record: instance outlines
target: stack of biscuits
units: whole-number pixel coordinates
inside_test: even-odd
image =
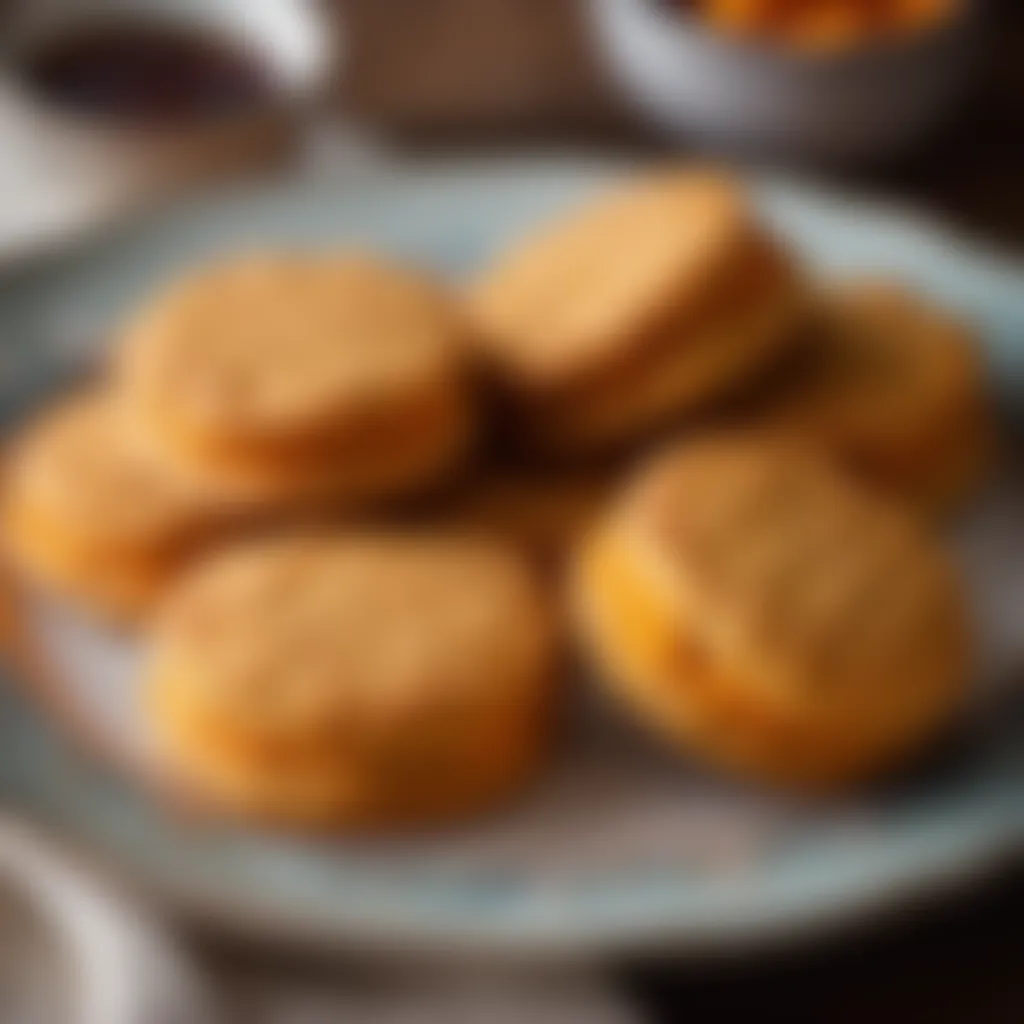
[[[982,474],[990,447],[978,355],[968,331],[953,317],[890,281],[819,283],[759,216],[740,182],[718,169],[662,170],[532,232],[457,292],[421,271],[366,253],[250,253],[176,281],[124,323],[106,374],[46,410],[14,439],[7,462],[2,512],[4,545],[21,578],[149,638],[142,702],[171,776],[211,807],[290,825],[377,827],[432,824],[491,808],[536,776],[555,745],[571,634],[616,703],[686,754],[760,781],[806,790],[846,787],[903,762],[950,723],[966,689],[970,651],[962,597],[931,514],[965,495]]]

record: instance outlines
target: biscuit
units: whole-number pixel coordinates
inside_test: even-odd
[[[896,284],[866,280],[840,285],[824,296],[812,331],[794,361],[752,398],[747,410],[752,423],[786,428],[820,441],[865,478],[928,507],[946,507],[976,486],[990,461],[993,433],[985,401],[981,359],[969,331],[951,316]]]
[[[340,504],[375,502],[429,485],[460,459],[471,434],[470,398],[459,317],[439,290],[410,271],[364,257],[289,254],[246,257],[199,273],[162,295],[127,326],[117,374],[133,421],[161,454],[211,487],[274,504],[329,497]]]
[[[627,442],[674,418],[699,410],[763,369],[787,347],[805,307],[805,288],[794,262],[758,222],[739,184],[714,171],[691,170],[661,174],[597,201],[520,243],[472,287],[468,303],[482,357],[506,398],[518,428],[540,448],[570,455]]]
[[[964,606],[953,570],[918,518],[849,477],[818,449],[802,447],[781,436],[713,435],[663,455],[644,471],[583,546],[574,588],[584,640],[610,689],[646,723],[707,760],[755,779],[810,791],[840,788],[884,771],[917,751],[949,721],[965,691],[969,646]]]
[[[293,824],[380,827],[436,823],[481,811],[518,790],[539,767],[550,745],[557,693],[554,621],[536,580],[520,559],[495,543],[444,535],[307,534],[253,542],[225,551],[187,576],[159,614],[144,688],[149,719],[173,771],[216,807],[245,815]]]
[[[183,565],[239,516],[240,511],[211,499],[172,473],[124,430],[114,402],[106,392],[94,391],[68,398],[30,424],[15,441],[7,463],[3,507],[3,532],[7,553],[28,578],[78,600],[103,617],[129,621],[145,611]]]

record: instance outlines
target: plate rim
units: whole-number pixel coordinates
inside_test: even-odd
[[[337,914],[329,925],[296,915],[286,922],[273,909],[256,907],[222,893],[214,908],[209,893],[177,891],[150,871],[145,880],[132,877],[146,870],[122,850],[118,871],[171,910],[212,929],[248,932],[269,930],[288,943],[370,951],[378,947],[390,953],[406,948],[414,952],[456,952],[460,954],[567,958],[622,955],[659,949],[689,956],[813,936],[878,917],[930,894],[988,878],[1007,860],[1014,862],[1024,847],[1024,819],[1006,823],[1006,830],[976,835],[967,850],[951,846],[922,869],[874,886],[872,893],[831,894],[827,904],[804,900],[802,910],[782,920],[772,916],[697,926],[683,915],[675,919],[605,923],[602,931],[585,919],[561,930],[528,929],[519,934],[489,927],[469,927],[461,920],[395,923],[386,916]],[[367,188],[385,194],[390,190],[488,174],[548,176],[555,173],[584,181],[610,180],[636,166],[635,161],[567,158],[508,159],[498,158],[429,162],[425,168],[392,167],[358,182],[350,180],[318,190],[348,201]],[[888,231],[921,238],[929,249],[946,248],[954,238],[956,250],[971,262],[1024,281],[1024,264],[941,224],[894,205],[837,190],[813,188],[815,202],[852,204],[874,220],[886,219]],[[220,201],[226,192],[237,199],[292,193],[298,185],[308,197],[308,186],[300,182],[275,183],[225,189],[153,213],[157,225],[183,206],[197,210]],[[807,187],[786,179],[761,177],[757,187],[792,197]],[[77,836],[70,841],[103,862],[117,855],[88,848],[95,845]],[[24,677],[4,666],[5,682],[24,695]],[[150,216],[118,231],[144,232],[154,227]]]

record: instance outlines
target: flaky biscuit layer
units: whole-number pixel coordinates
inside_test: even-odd
[[[700,410],[758,374],[793,341],[808,298],[802,274],[795,261],[759,222],[738,182],[706,169],[662,174],[599,200],[523,242],[485,274],[470,293],[469,308],[476,329],[472,338],[499,391],[504,394],[517,430],[533,440],[535,447],[563,454],[580,454],[634,440],[665,422]]]
[[[655,358],[622,369],[616,381],[552,401],[548,407],[536,406],[522,415],[523,427],[533,435],[537,446],[555,454],[585,453],[613,446],[622,440],[641,436],[675,418],[692,417],[772,363],[788,346],[802,319],[805,303],[803,293],[786,287],[769,289],[746,304],[740,304],[677,346],[662,345]]]

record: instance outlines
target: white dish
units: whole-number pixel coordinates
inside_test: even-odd
[[[975,48],[975,3],[966,2],[964,14],[904,42],[880,45],[833,56],[793,55],[729,39],[660,0],[588,0],[595,35],[611,71],[629,101],[646,118],[670,135],[696,139],[714,146],[793,161],[848,165],[879,161],[905,153],[947,117],[967,81]]]
[[[84,237],[193,182],[267,166],[290,152],[300,137],[304,117],[341,65],[340,36],[337,20],[330,25],[312,0],[125,0],[16,0],[4,8],[0,41],[5,68],[0,76],[0,138],[3,144],[0,184],[5,203],[0,219],[0,265],[54,251]],[[234,41],[255,53],[270,85],[265,100],[224,119],[152,125],[89,117],[51,104],[26,87],[20,63],[44,42],[90,25],[114,23],[119,18],[188,27],[206,36]]]
[[[1023,493],[1012,488],[980,507],[961,535],[986,659],[977,666],[977,710],[955,742],[898,786],[814,809],[722,784],[661,751],[614,716],[583,712],[574,718],[552,769],[516,808],[455,831],[403,840],[311,839],[190,816],[135,782],[155,766],[133,687],[137,650],[49,602],[18,601],[8,610],[34,655],[53,666],[50,688],[64,715],[45,717],[24,692],[41,674],[12,660],[0,674],[0,783],[6,799],[99,855],[181,912],[223,929],[323,947],[557,958],[663,950],[692,956],[793,938],[889,909],[926,890],[977,877],[1019,849],[1024,832],[1024,735],[1008,698],[1024,654]],[[215,196],[138,223],[75,258],[39,268],[0,298],[10,374],[0,381],[0,412],[10,417],[60,386],[76,356],[53,341],[75,332],[99,340],[159,280],[216,254],[259,245],[373,247],[459,277],[471,272],[511,238],[592,192],[621,181],[622,167],[549,161],[471,163],[378,172],[343,189],[300,184]],[[778,183],[759,182],[755,198],[791,242],[829,271],[873,270],[897,273],[947,300],[977,322],[1007,403],[1020,403],[1024,387],[1019,341],[1024,332],[1020,268],[894,212]],[[117,776],[69,745],[59,726],[75,723],[131,771]]]

